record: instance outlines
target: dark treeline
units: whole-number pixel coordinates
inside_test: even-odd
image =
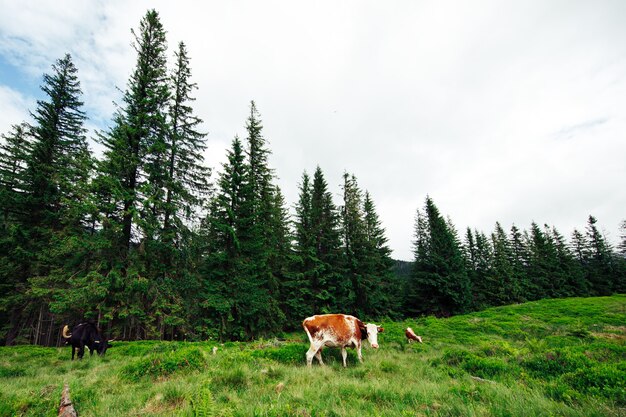
[[[56,61],[41,83],[45,97],[31,114],[32,121],[15,125],[0,141],[0,342],[59,345],[61,325],[85,319],[95,321],[108,335],[127,340],[149,339],[197,339],[248,340],[299,328],[302,318],[316,313],[345,312],[364,318],[386,317],[394,319],[423,314],[449,315],[491,306],[549,297],[607,294],[624,291],[626,237],[615,250],[599,232],[592,216],[583,232],[575,231],[569,244],[554,228],[532,225],[530,232],[513,228],[507,234],[498,223],[492,235],[469,230],[461,240],[450,220],[445,220],[429,197],[415,222],[415,261],[408,267],[394,262],[372,196],[360,188],[354,175],[343,174],[340,203],[336,204],[320,167],[310,176],[305,170],[299,182],[299,198],[291,217],[268,160],[271,152],[263,132],[262,119],[253,101],[245,124],[246,138],[234,137],[225,162],[215,179],[203,160],[206,136],[192,107],[196,86],[191,80],[190,60],[184,42],[178,44],[168,68],[166,33],[156,11],[148,11],[133,34],[137,61],[109,127],[94,139],[105,149],[99,158],[94,157],[87,142],[79,74],[69,54]]]

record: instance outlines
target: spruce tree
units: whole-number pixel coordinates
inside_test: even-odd
[[[312,207],[311,203],[312,187],[309,176],[305,170],[302,175],[302,179],[299,185],[299,197],[295,206],[294,237],[295,241],[294,250],[294,260],[291,279],[283,283],[282,308],[286,315],[287,323],[312,315],[316,310],[315,299],[312,292],[320,288],[314,283],[315,275],[315,266],[317,261],[312,224]]]
[[[341,224],[343,244],[343,258],[346,277],[352,285],[345,297],[344,303],[348,310],[360,317],[370,313],[370,307],[372,303],[370,296],[370,291],[375,284],[364,263],[366,256],[367,239],[363,209],[363,196],[354,176],[344,172],[343,193],[343,205],[341,209]]]
[[[77,72],[70,55],[67,54],[52,66],[53,74],[45,74],[42,89],[48,100],[39,100],[36,111],[32,114],[34,121],[32,151],[28,160],[29,214],[26,222],[36,227],[42,227],[58,230],[62,227],[61,218],[68,212],[78,196],[75,191],[78,184],[85,183],[88,177],[90,168],[90,156],[86,141],[84,123],[86,117],[82,107],[80,83],[77,77]]]
[[[556,258],[558,265],[558,277],[554,280],[559,283],[560,287],[555,296],[562,297],[583,296],[588,293],[588,284],[584,276],[583,270],[580,264],[575,257],[564,238],[554,226],[550,231],[556,250]]]
[[[528,280],[527,269],[529,258],[528,249],[525,243],[523,232],[514,225],[510,228],[509,238],[511,253],[511,263],[514,280],[517,284],[520,292],[514,302],[527,302],[530,285]]]
[[[431,198],[427,197],[423,213],[418,210],[415,229],[415,260],[411,283],[409,306],[409,313],[433,313],[446,316],[452,314],[462,313],[468,311],[471,301],[471,290],[461,250],[455,233],[441,215]]]
[[[512,264],[513,255],[510,243],[507,236],[499,222],[496,222],[495,229],[491,236],[493,251],[492,267],[489,280],[491,284],[491,295],[490,297],[491,305],[504,305],[512,303],[519,298],[520,290],[519,282],[514,275],[514,268]]]
[[[9,133],[1,135],[0,146],[0,230],[3,236],[7,234],[10,226],[16,222],[18,217],[24,215],[26,192],[27,192],[26,173],[28,157],[31,151],[32,131],[32,127],[28,124],[24,122],[20,124],[12,126],[12,130]]]
[[[218,328],[217,334],[212,334],[222,340],[243,338],[244,330],[240,321],[238,305],[239,288],[243,290],[246,280],[241,238],[245,230],[249,227],[250,219],[246,204],[246,176],[245,157],[241,141],[235,137],[225,163],[217,181],[216,193],[209,206],[209,212],[203,226],[206,245],[204,261],[200,268],[200,273],[204,283],[201,304],[206,313],[204,328]]]
[[[90,246],[86,230],[90,207],[88,183],[92,166],[91,156],[86,141],[84,123],[86,119],[81,98],[82,94],[76,68],[70,55],[67,54],[52,65],[52,72],[44,75],[41,88],[47,98],[38,101],[33,115],[32,141],[25,158],[27,167],[24,172],[24,198],[18,223],[27,238],[22,240],[20,250],[25,256],[21,256],[23,277],[28,279],[27,294],[32,315],[36,316],[32,343],[43,344],[41,323],[50,317],[50,307],[59,294],[71,287],[67,278],[86,275],[90,261]],[[53,312],[64,313],[67,309],[60,309]]]
[[[25,123],[13,126],[10,132],[0,137],[0,317],[0,344],[6,343],[8,338],[9,345],[16,338],[25,301],[26,283],[29,273],[29,266],[32,261],[33,256],[29,248],[31,244],[28,230],[20,222],[26,214],[27,206],[27,181],[26,177],[27,159],[30,153],[31,127]],[[5,329],[9,329],[9,334],[5,335]]]
[[[363,263],[363,267],[371,277],[369,293],[370,304],[367,311],[371,316],[378,317],[385,315],[389,317],[399,317],[402,308],[401,301],[402,290],[400,285],[392,271],[393,262],[385,231],[377,213],[375,205],[369,193],[366,190],[363,205],[366,240],[365,258]]]
[[[590,215],[588,219],[586,231],[586,239],[587,245],[586,252],[587,256],[586,263],[586,277],[591,287],[592,294],[597,295],[611,295],[618,283],[619,275],[616,270],[616,264],[613,256],[613,252],[612,248],[598,229],[596,225],[597,221],[596,218]]]
[[[246,164],[247,206],[250,216],[249,226],[242,238],[242,249],[244,254],[249,260],[249,276],[250,284],[257,288],[256,296],[252,295],[246,314],[241,316],[245,324],[247,337],[255,337],[259,335],[272,334],[280,329],[284,321],[284,316],[279,307],[278,278],[274,275],[270,261],[273,255],[272,241],[276,240],[276,233],[281,233],[279,229],[273,228],[272,218],[275,212],[277,187],[273,184],[273,172],[268,163],[270,152],[262,131],[263,127],[261,117],[253,100],[250,105],[250,114],[246,122],[246,153],[247,159]]]
[[[100,135],[100,141],[105,148],[103,160],[100,164],[97,187],[103,212],[105,227],[122,231],[113,246],[124,265],[139,225],[143,234],[154,235],[159,216],[162,212],[163,192],[167,162],[166,138],[168,131],[166,116],[169,94],[166,64],[166,34],[157,12],[150,9],[141,21],[138,34],[133,30],[134,41],[133,46],[137,54],[137,61],[123,97],[123,103],[114,116],[114,126],[107,132]]]
[[[191,73],[189,57],[184,43],[180,41],[178,50],[175,54],[175,67],[170,77],[172,94],[168,112],[169,123],[167,169],[166,193],[163,224],[165,241],[170,244],[180,239],[181,234],[189,234],[188,222],[193,220],[209,188],[208,181],[210,170],[203,165],[204,158],[203,154],[206,148],[206,134],[197,130],[202,121],[199,117],[195,116],[191,105],[195,98],[190,94],[197,88],[196,84],[190,82]]]
[[[310,232],[312,260],[310,267],[310,284],[313,295],[313,308],[315,314],[328,313],[340,310],[347,297],[349,283],[344,279],[344,275],[340,229],[340,213],[333,201],[332,194],[328,189],[328,185],[321,168],[317,166],[313,176],[313,181],[311,195],[310,224]]]
[[[94,182],[96,200],[101,212],[100,219],[101,235],[107,243],[103,245],[100,254],[102,261],[97,271],[104,277],[110,277],[112,300],[108,301],[113,309],[112,315],[121,319],[126,334],[131,338],[159,337],[163,330],[163,318],[171,315],[176,294],[171,294],[170,285],[165,285],[160,253],[166,195],[165,187],[168,183],[168,136],[167,107],[170,101],[170,95],[166,62],[166,34],[157,11],[149,10],[140,22],[138,32],[132,31],[137,60],[110,130],[99,135],[99,141],[105,148],[103,158],[98,165],[98,175]],[[157,299],[164,293],[173,298]]]
[[[533,221],[527,243],[530,255],[528,271],[530,285],[529,292],[529,300],[537,300],[554,296],[555,290],[552,280],[556,271],[555,257],[556,253],[554,245],[549,235],[546,235],[537,224]]]
[[[622,222],[620,225],[621,236],[620,237],[620,242],[617,246],[618,251],[619,249],[619,254],[624,258],[626,258],[626,220],[622,220]]]

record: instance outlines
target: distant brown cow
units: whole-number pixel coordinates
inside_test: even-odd
[[[383,328],[373,324],[365,324],[355,317],[349,315],[339,314],[328,314],[324,315],[317,315],[307,318],[303,322],[303,326],[307,334],[310,341],[310,347],[306,354],[307,366],[311,367],[313,358],[315,356],[321,365],[324,365],[321,355],[321,352],[324,347],[340,347],[343,361],[343,366],[346,367],[347,352],[346,347],[352,347],[356,348],[359,361],[362,362],[361,343],[362,339],[367,339],[373,348],[378,348],[377,336],[379,332],[383,332]]]
[[[407,338],[409,343],[410,343],[413,341],[418,341],[419,343],[423,343],[422,340],[421,336],[416,335],[413,330],[409,327],[408,327],[405,332],[405,334]]]

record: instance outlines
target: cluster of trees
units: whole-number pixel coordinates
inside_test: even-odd
[[[623,235],[617,252],[607,241],[597,228],[597,220],[590,215],[584,233],[574,230],[569,244],[555,227],[533,223],[528,231],[512,226],[508,234],[498,222],[489,236],[480,231],[467,229],[464,238],[460,238],[452,222],[442,216],[431,198],[427,198],[423,210],[418,210],[415,223],[415,261],[408,279],[406,313],[413,315],[431,313],[442,315],[458,314],[487,307],[551,298],[579,296],[598,296],[626,292],[626,220],[622,225]]]
[[[268,161],[270,153],[256,105],[252,101],[244,138],[235,137],[219,175],[211,182],[211,171],[203,162],[206,136],[193,109],[195,84],[191,82],[190,58],[182,41],[173,54],[173,66],[168,67],[166,33],[155,10],[144,15],[137,32],[133,32],[137,61],[109,129],[98,133],[95,140],[105,149],[96,159],[88,146],[79,76],[70,54],[58,60],[41,85],[46,98],[38,102],[30,123],[16,124],[0,141],[0,342],[58,345],[61,325],[84,319],[94,320],[109,334],[127,340],[148,338],[245,340],[298,328],[303,318],[313,314],[342,311],[364,318],[383,317],[398,318],[427,313],[452,314],[493,305],[550,297],[598,294],[624,291],[623,261],[605,241],[591,217],[585,234],[576,232],[570,245],[554,230],[532,226],[531,232],[512,231],[509,237],[498,224],[492,236],[469,230],[461,243],[451,222],[443,219],[430,198],[416,220],[415,261],[406,275],[407,266],[394,263],[372,196],[359,188],[355,175],[343,174],[341,204],[335,204],[322,170],[318,166],[312,177],[303,172],[293,218],[290,214]]]
[[[292,222],[268,159],[270,153],[255,102],[251,103],[245,139],[235,138],[219,177],[211,185],[209,168],[203,164],[206,134],[199,130],[202,120],[194,113],[190,61],[184,43],[177,44],[172,67],[168,68],[166,33],[156,10],[148,11],[133,34],[137,60],[109,129],[95,138],[105,151],[96,159],[88,147],[81,90],[77,70],[69,54],[55,62],[41,85],[46,98],[38,102],[30,123],[23,122],[1,137],[0,149],[0,338],[5,344],[28,342],[48,345],[58,343],[61,324],[87,318],[95,321],[109,333],[124,339],[218,337],[222,339],[250,339],[298,326],[304,315],[340,309],[367,315],[382,314],[383,304],[373,307],[371,301],[385,299],[385,280],[392,280],[390,252],[371,197],[360,190],[353,175],[344,176],[344,205],[335,207],[321,169],[317,168],[312,185],[307,173],[303,175],[297,221]]]

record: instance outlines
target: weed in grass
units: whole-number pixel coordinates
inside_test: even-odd
[[[249,370],[241,366],[227,369],[220,373],[213,376],[212,382],[212,386],[218,389],[224,389],[237,391],[247,389],[251,383],[251,377],[249,373]]]
[[[25,376],[27,375],[27,371],[25,368],[21,367],[8,367],[0,366],[0,378],[12,378]]]
[[[529,358],[522,361],[520,365],[536,377],[544,378],[548,379],[579,370],[589,369],[593,363],[588,357],[581,353],[573,352],[569,350],[559,349],[560,350],[549,351],[545,353],[536,354]]]
[[[204,368],[206,362],[203,354],[198,348],[192,347],[186,347],[186,348],[159,353],[153,353],[124,367],[121,374],[124,379],[136,381],[144,377],[150,377],[154,379],[161,377],[166,377],[176,372],[183,371],[200,370]]]
[[[380,369],[382,372],[389,373],[395,373],[399,371],[400,369],[400,365],[396,362],[389,361],[383,360],[380,364]]]
[[[562,379],[565,383],[580,393],[589,394],[606,398],[615,401],[616,404],[622,407],[626,406],[626,363],[622,362],[617,364],[603,364],[586,369],[578,369],[573,372],[565,374]]]
[[[308,350],[308,346],[304,344],[286,344],[279,347],[267,347],[263,349],[257,349],[252,352],[252,356],[256,358],[266,358],[284,364],[300,364],[304,363],[306,351]]]

